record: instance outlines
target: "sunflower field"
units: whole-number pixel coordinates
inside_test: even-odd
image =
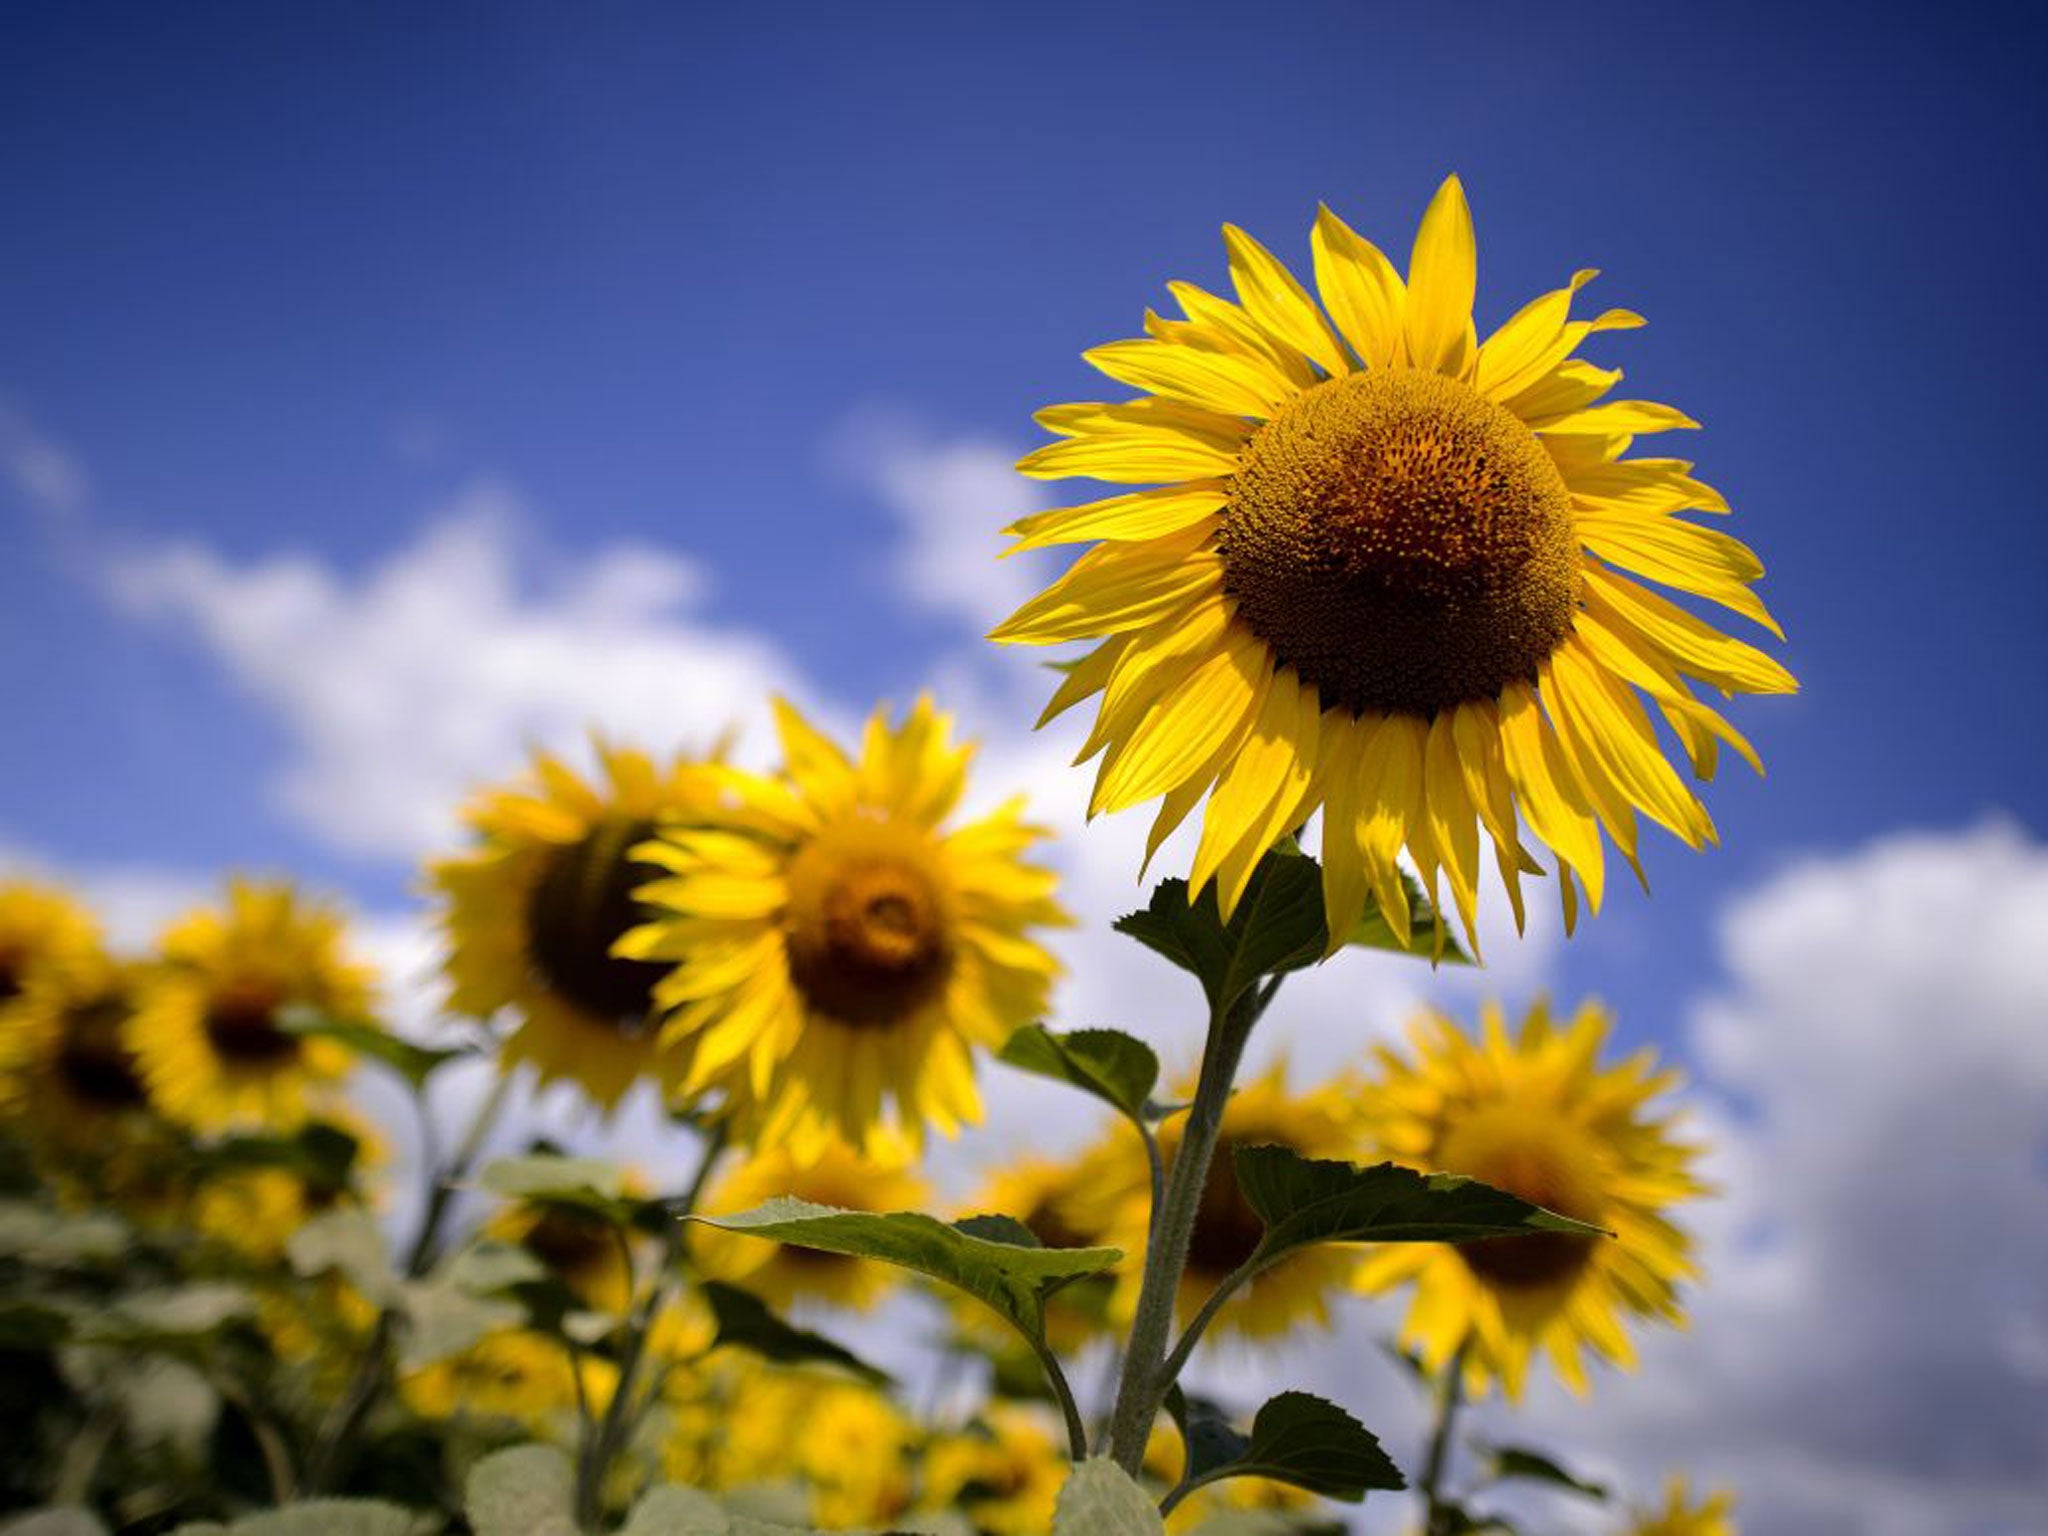
[[[1707,1147],[1671,1065],[1615,1047],[1613,1015],[1594,999],[1418,1010],[1403,1039],[1360,1044],[1341,1071],[1313,1079],[1249,1048],[1300,973],[1371,963],[1485,974],[1482,915],[1548,905],[1583,933],[1646,836],[1718,840],[1700,790],[1728,754],[1762,770],[1727,701],[1795,691],[1727,501],[1661,444],[1697,423],[1671,405],[1620,396],[1599,345],[1643,318],[1581,303],[1591,270],[1479,328],[1473,217],[1453,176],[1389,254],[1327,206],[1314,213],[1300,274],[1238,226],[1224,226],[1230,293],[1173,281],[1138,335],[1084,352],[1114,397],[1047,406],[1024,476],[1101,482],[1007,527],[1012,550],[1079,550],[990,640],[1048,649],[1044,717],[1087,711],[1088,815],[1150,810],[1146,881],[1115,930],[1157,975],[1150,1032],[1060,1012],[1068,915],[1052,851],[1077,834],[1018,799],[972,810],[973,752],[942,697],[876,707],[852,735],[777,699],[772,742],[597,741],[586,759],[545,750],[463,807],[464,835],[418,874],[436,919],[439,1016],[400,1024],[339,909],[306,881],[238,874],[140,950],[111,945],[100,913],[57,883],[0,884],[0,1495],[11,1536],[753,1536],[838,1531],[946,1536],[1324,1536],[1357,1529],[1540,1536],[1517,1492],[1539,1487],[1614,1536],[1733,1536],[1736,1494],[1672,1468],[1663,1487],[1609,1487],[1578,1471],[1568,1440],[1473,1435],[1472,1404],[1505,1424],[1539,1377],[1584,1395],[1635,1364],[1641,1335],[1685,1324]],[[1262,1369],[1359,1295],[1390,1300],[1385,1356],[1428,1427],[1415,1439]],[[948,1194],[934,1154],[971,1156],[991,1083],[1030,1078],[1088,1108],[1092,1137],[981,1159],[971,1195]],[[504,1145],[507,1104],[545,1089],[601,1128],[635,1095],[659,1102],[660,1141],[632,1162],[545,1137]]]

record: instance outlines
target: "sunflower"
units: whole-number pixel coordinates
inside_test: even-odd
[[[1241,1085],[1229,1100],[1199,1204],[1177,1300],[1181,1320],[1188,1320],[1221,1282],[1251,1255],[1262,1234],[1263,1224],[1240,1189],[1233,1159],[1237,1147],[1281,1145],[1310,1158],[1348,1158],[1355,1147],[1355,1116],[1337,1084],[1302,1093],[1288,1091],[1284,1063]],[[1328,1324],[1327,1298],[1346,1288],[1360,1259],[1356,1248],[1327,1245],[1305,1248],[1258,1275],[1221,1310],[1216,1327],[1254,1340],[1276,1337],[1304,1321]],[[1108,1207],[1108,1243],[1136,1256],[1145,1250],[1151,1208],[1150,1177],[1142,1148],[1133,1136],[1121,1133],[1103,1144],[1108,1169],[1101,1188]],[[1135,1262],[1119,1271],[1113,1311],[1127,1321],[1134,1312],[1142,1274]],[[1169,1168],[1179,1149],[1185,1115],[1164,1121],[1157,1130],[1161,1154]]]
[[[924,1182],[908,1169],[900,1148],[896,1156],[866,1154],[841,1144],[829,1144],[816,1159],[799,1160],[785,1147],[764,1148],[733,1167],[707,1192],[705,1214],[720,1215],[749,1210],[775,1197],[789,1196],[847,1210],[890,1212],[919,1209],[929,1194]],[[876,1261],[811,1249],[706,1226],[696,1229],[693,1247],[704,1274],[745,1287],[778,1308],[802,1298],[866,1309],[901,1280],[903,1271]]]
[[[987,1536],[1039,1536],[1051,1529],[1058,1495],[1073,1470],[1065,1440],[1043,1414],[1020,1406],[995,1403],[984,1408],[979,1426],[964,1432],[937,1438],[925,1458],[926,1503],[934,1510],[957,1509]]]
[[[1574,1392],[1587,1390],[1586,1351],[1631,1369],[1635,1354],[1621,1323],[1631,1313],[1683,1325],[1676,1287],[1695,1273],[1689,1236],[1666,1219],[1671,1206],[1706,1192],[1690,1170],[1701,1149],[1673,1138],[1674,1116],[1652,1106],[1679,1081],[1646,1050],[1604,1070],[1597,1061],[1611,1018],[1590,1003],[1560,1028],[1539,1003],[1512,1039],[1499,1006],[1486,1007],[1482,1040],[1470,1040],[1441,1015],[1426,1015],[1410,1029],[1414,1058],[1381,1046],[1376,1073],[1360,1092],[1372,1154],[1424,1169],[1463,1174],[1612,1232],[1612,1239],[1543,1234],[1448,1245],[1385,1245],[1370,1249],[1357,1277],[1359,1288],[1374,1293],[1412,1282],[1416,1291],[1401,1335],[1437,1371],[1463,1355],[1466,1388],[1477,1396],[1497,1379],[1510,1399],[1519,1398],[1533,1354],[1541,1349]]]
[[[0,1104],[31,1121],[39,1139],[79,1147],[103,1145],[108,1132],[129,1128],[148,1117],[148,1092],[129,1036],[142,972],[137,964],[116,960],[92,944],[29,966],[0,1026]]]
[[[1482,828],[1520,920],[1519,874],[1541,869],[1518,839],[1518,818],[1558,857],[1566,924],[1576,921],[1575,875],[1595,911],[1603,891],[1602,829],[1633,864],[1639,811],[1695,847],[1716,837],[1706,811],[1671,766],[1643,700],[1655,705],[1704,781],[1723,741],[1758,765],[1746,740],[1692,693],[1688,678],[1733,692],[1791,692],[1795,683],[1776,663],[1643,584],[1651,581],[1778,631],[1750,586],[1763,569],[1745,545],[1678,515],[1727,509],[1677,458],[1624,458],[1634,436],[1697,425],[1669,406],[1603,398],[1621,376],[1571,355],[1592,333],[1640,325],[1626,310],[1572,321],[1569,307],[1591,270],[1529,303],[1480,345],[1471,321],[1476,255],[1465,195],[1452,176],[1424,214],[1405,284],[1382,253],[1323,208],[1311,236],[1322,308],[1268,250],[1233,225],[1224,227],[1236,304],[1188,284],[1169,284],[1187,319],[1147,318],[1148,338],[1100,346],[1084,356],[1108,377],[1147,393],[1132,401],[1054,406],[1037,419],[1061,439],[1022,460],[1023,473],[1156,487],[1029,516],[1012,526],[1016,550],[1094,541],[1067,574],[996,629],[993,639],[1024,644],[1099,641],[1056,690],[1045,719],[1099,692],[1103,702],[1081,758],[1102,754],[1090,814],[1162,797],[1152,849],[1208,794],[1190,882],[1197,891],[1214,879],[1228,916],[1265,850],[1321,807],[1324,885],[1333,936],[1352,929],[1369,891],[1405,941],[1410,913],[1396,859],[1405,846],[1433,892],[1447,879],[1468,932],[1475,921]]]
[[[1733,1517],[1734,1495],[1726,1490],[1714,1492],[1693,1503],[1688,1480],[1680,1474],[1668,1479],[1663,1508],[1641,1510],[1634,1514],[1626,1536],[1737,1536],[1738,1528]]]
[[[1066,1161],[1025,1156],[990,1173],[962,1216],[997,1212],[1020,1220],[1045,1247],[1056,1248],[1100,1246],[1110,1243],[1100,1191],[1102,1181],[1118,1167],[1098,1150]],[[1057,1353],[1073,1353],[1105,1331],[1107,1276],[1089,1276],[1066,1285],[1046,1300],[1045,1336]],[[956,1311],[966,1327],[1004,1347],[1015,1343],[1014,1335],[978,1303],[962,1297]]]
[[[647,915],[633,891],[656,874],[632,851],[667,821],[703,814],[716,796],[715,780],[704,764],[679,759],[663,770],[641,752],[599,744],[602,781],[587,782],[557,758],[538,753],[529,780],[483,791],[464,812],[473,837],[469,849],[429,865],[429,882],[441,898],[451,1009],[481,1019],[508,1010],[518,1022],[502,1048],[507,1062],[531,1062],[542,1081],[573,1080],[607,1110],[644,1074],[670,1082],[677,1072],[676,1052],[662,1049],[648,1021],[653,985],[670,967],[615,955],[614,941]]]
[[[603,1214],[567,1203],[529,1200],[509,1203],[493,1213],[483,1226],[482,1235],[519,1247],[545,1266],[581,1307],[601,1313],[623,1316],[632,1299],[634,1271],[630,1237]]]
[[[948,1134],[980,1114],[971,1047],[1000,1045],[1012,1030],[1041,1015],[1057,964],[1027,931],[1068,920],[1053,899],[1055,876],[1022,856],[1045,833],[1022,822],[1020,801],[948,831],[945,826],[964,790],[971,747],[954,747],[949,719],[922,698],[898,727],[879,708],[868,722],[858,761],[851,759],[785,703],[776,704],[785,771],[773,778],[729,770],[724,779],[733,801],[713,827],[672,829],[635,852],[671,874],[637,893],[660,912],[659,920],[627,935],[618,952],[642,961],[683,964],[654,988],[667,1015],[661,1038],[692,1052],[687,1092],[724,1088],[746,1132],[807,1160],[836,1137],[857,1145],[874,1137],[920,1140],[927,1120]]]
[[[158,960],[141,988],[127,1034],[152,1102],[166,1117],[197,1130],[294,1130],[306,1119],[310,1101],[323,1096],[352,1068],[353,1054],[332,1039],[295,1034],[285,1023],[290,1010],[301,1008],[344,1020],[360,1020],[371,1007],[371,972],[346,956],[342,921],[330,907],[303,899],[290,885],[231,881],[224,909],[202,909],[174,923],[160,939]]]
[[[46,964],[71,961],[90,956],[97,948],[97,927],[86,909],[56,889],[20,881],[0,882],[0,1010],[20,996],[36,972]],[[12,1028],[0,1023],[0,1030]]]
[[[617,1380],[612,1364],[585,1354],[573,1361],[568,1341],[521,1327],[490,1331],[463,1350],[408,1371],[399,1380],[400,1396],[414,1414],[428,1420],[476,1419],[513,1421],[537,1436],[549,1432],[575,1411],[580,1391],[594,1413],[604,1411]]]

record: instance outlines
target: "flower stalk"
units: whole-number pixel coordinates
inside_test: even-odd
[[[1138,1475],[1153,1423],[1179,1366],[1169,1366],[1167,1346],[1196,1219],[1234,1080],[1252,1030],[1279,988],[1277,975],[1212,1014],[1198,1081],[1160,1207],[1156,1208],[1133,1325],[1124,1357],[1105,1450],[1129,1475]]]

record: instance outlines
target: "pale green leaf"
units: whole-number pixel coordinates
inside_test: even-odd
[[[1113,1462],[1104,1458],[1092,1458],[1077,1464],[1057,1499],[1052,1536],[1163,1536],[1165,1527],[1151,1497]]]

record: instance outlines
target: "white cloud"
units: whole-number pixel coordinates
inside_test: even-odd
[[[611,545],[574,560],[555,559],[539,580],[522,506],[504,485],[478,481],[430,520],[415,540],[357,578],[311,556],[282,556],[241,566],[194,542],[114,554],[102,574],[111,595],[128,611],[190,631],[241,687],[285,726],[291,751],[274,790],[281,809],[331,846],[363,855],[411,856],[450,837],[456,807],[475,783],[514,771],[533,743],[575,752],[590,729],[649,744],[706,745],[731,726],[759,725],[771,692],[808,693],[795,668],[771,640],[704,618],[705,574],[685,557],[639,545]]]
[[[0,471],[31,504],[48,515],[76,514],[86,503],[91,487],[83,469],[69,452],[40,432],[21,412],[0,400]]]
[[[873,493],[896,522],[898,536],[889,553],[887,575],[895,591],[910,604],[933,616],[958,622],[976,640],[1038,589],[1045,571],[1044,556],[999,557],[1008,542],[1001,530],[1017,519],[1051,504],[1043,490],[1011,467],[1020,454],[1014,446],[980,437],[941,438],[901,414],[871,407],[853,414],[834,434],[826,456],[839,473]]]

